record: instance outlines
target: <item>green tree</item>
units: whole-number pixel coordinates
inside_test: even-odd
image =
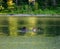
[[[3,4],[3,0],[0,0],[0,12],[3,8],[4,10]]]

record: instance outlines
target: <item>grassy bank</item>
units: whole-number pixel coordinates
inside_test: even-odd
[[[45,10],[41,9],[36,10],[26,9],[15,9],[13,10],[4,10],[0,11],[0,14],[60,14],[60,10],[58,9],[52,9],[54,10],[50,9],[43,9]]]

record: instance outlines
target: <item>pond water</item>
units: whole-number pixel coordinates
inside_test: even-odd
[[[32,17],[34,16],[28,17],[14,17],[10,16],[12,17],[0,17],[0,42],[0,49],[60,49],[60,19],[59,17]],[[30,31],[20,32],[21,28],[22,30],[26,30],[26,29]],[[37,29],[39,31],[32,31],[33,28],[33,30]],[[49,35],[47,36],[40,36],[42,35]],[[34,35],[33,34],[37,36],[31,36],[29,35]],[[6,36],[6,35],[10,35],[8,36]],[[3,35],[5,36],[1,36],[2,35]],[[23,35],[25,36],[20,36]],[[57,36],[58,34],[59,36]],[[48,37],[49,36],[51,37]]]
[[[58,17],[47,17],[49,16],[45,17],[37,17],[33,16],[29,17],[25,16],[27,17],[22,16],[24,17],[13,16],[9,17],[11,16],[7,17],[8,16],[4,17],[6,16],[0,16],[0,34],[10,35],[14,36],[12,35],[20,35],[24,34],[25,36],[25,34],[29,35],[31,33],[31,34],[34,33],[37,35],[42,35],[40,34],[44,35],[42,34],[51,35],[60,35],[60,18]],[[30,30],[23,33],[24,32],[20,32],[23,27],[25,27],[25,29]],[[34,32],[31,30],[36,29],[38,30]],[[28,32],[30,31],[31,31],[32,32]]]

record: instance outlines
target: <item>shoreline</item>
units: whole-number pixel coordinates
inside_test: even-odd
[[[55,17],[56,16],[60,16],[60,14],[0,14],[0,16],[51,16]]]

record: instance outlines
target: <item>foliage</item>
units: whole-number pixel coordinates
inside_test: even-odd
[[[29,2],[26,0],[1,0],[0,3],[0,10],[1,12],[0,13],[6,13],[7,10],[7,13],[22,13],[27,14],[25,13],[30,14],[32,13],[33,14],[60,14],[60,0],[36,0],[34,3],[36,4],[32,5],[33,3],[33,1],[30,5]]]

